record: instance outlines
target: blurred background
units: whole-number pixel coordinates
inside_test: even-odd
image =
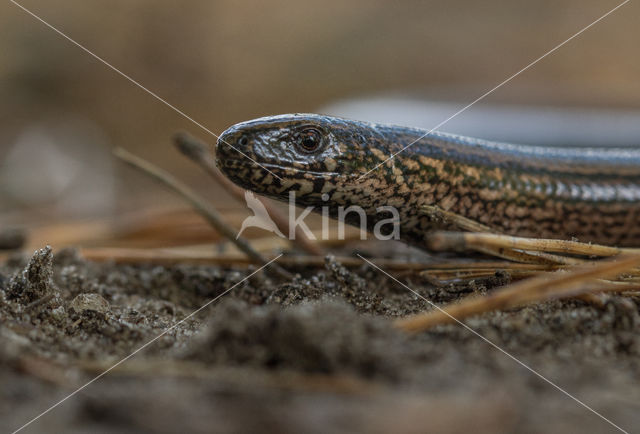
[[[235,122],[266,115],[293,112],[321,112],[430,128],[618,5],[619,0],[492,0],[481,2],[467,0],[413,1],[221,1],[111,0],[43,2],[24,0],[19,3],[217,134]],[[113,160],[112,147],[122,146],[179,176],[227,212],[248,213],[242,204],[235,204],[212,180],[174,150],[170,139],[176,131],[188,131],[213,145],[216,139],[11,3],[0,3],[0,228],[23,226],[31,228],[33,245],[52,241],[51,234],[65,233],[61,239],[72,243],[152,209],[173,209],[183,202],[149,179]],[[634,144],[640,129],[640,58],[637,54],[639,4],[630,2],[440,129],[504,140],[545,142],[561,136],[566,143],[609,136],[613,142]],[[594,110],[608,120],[600,125],[593,116]],[[540,108],[529,114],[520,106]],[[564,109],[579,110],[563,118]],[[37,234],[45,226],[47,237]]]

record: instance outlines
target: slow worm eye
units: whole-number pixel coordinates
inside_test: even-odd
[[[296,146],[304,153],[313,153],[318,151],[322,147],[323,143],[323,138],[321,132],[314,128],[306,128],[297,134],[295,142]]]

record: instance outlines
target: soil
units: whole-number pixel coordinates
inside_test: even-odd
[[[251,269],[198,266],[119,265],[87,262],[72,249],[54,252],[45,247],[31,256],[16,254],[0,265],[0,430],[12,432],[167,329],[162,336],[25,428],[23,432],[428,432],[617,432],[612,423],[630,432],[640,425],[640,301],[632,298],[611,297],[603,308],[576,300],[556,301],[473,317],[465,323],[500,349],[458,325],[445,325],[412,336],[394,329],[391,319],[431,308],[426,302],[367,265],[349,271],[329,256],[324,268],[300,268],[292,282],[261,272],[242,282]],[[491,292],[491,283],[504,283],[505,275],[483,284],[438,288],[413,275],[401,277],[412,289],[437,304],[453,301],[475,291]],[[192,312],[220,295],[215,301],[191,317]]]

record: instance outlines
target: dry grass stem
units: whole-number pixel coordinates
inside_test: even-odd
[[[602,282],[597,279],[611,279],[640,265],[640,254],[627,254],[611,259],[587,263],[576,267],[569,271],[561,271],[537,276],[533,278],[515,283],[493,292],[486,296],[471,296],[457,303],[451,304],[442,308],[395,321],[395,325],[404,331],[415,332],[425,330],[437,325],[459,321],[470,316],[493,310],[511,308],[533,302],[579,295],[585,293],[611,291],[620,291],[619,282]],[[630,291],[632,286],[626,286]]]
[[[532,263],[571,264],[578,264],[579,260],[551,254],[544,251],[528,251],[510,246],[481,243],[469,244],[462,233],[441,231],[433,233],[430,237],[428,247],[432,250],[438,251],[445,250],[475,250],[482,253],[517,262]],[[485,225],[465,217],[443,209],[437,206],[422,206],[423,212],[436,222],[440,222],[442,228],[454,229],[466,232],[493,234],[497,236],[502,236],[499,232]]]
[[[487,226],[475,221],[433,205],[426,205],[422,207],[423,212],[433,220],[441,222],[446,226],[453,227],[459,230],[473,232],[484,232],[497,233]]]
[[[515,249],[536,252],[548,252],[574,255],[608,257],[617,255],[623,252],[640,252],[640,249],[623,249],[601,245],[572,241],[552,239],[543,239],[519,237],[489,233],[436,232],[431,239],[430,247],[436,250],[445,250],[452,249],[459,250],[490,246],[494,248]]]
[[[148,249],[109,247],[104,248],[86,248],[80,249],[80,253],[85,259],[97,262],[110,261],[119,264],[131,264],[142,263],[164,265],[174,265],[186,263],[193,264],[210,264],[232,266],[244,266],[254,263],[244,255],[217,255],[210,251],[203,251],[199,249],[191,250],[187,248]],[[325,261],[325,256],[283,256],[278,261],[281,265],[300,267],[324,267]],[[431,265],[427,263],[410,262],[380,258],[374,261],[391,270],[402,271],[411,271],[420,272]],[[363,262],[358,258],[345,256],[336,258],[336,260],[346,267],[352,268],[361,267]]]
[[[222,217],[212,205],[203,199],[185,184],[178,180],[167,172],[141,158],[136,156],[121,148],[116,148],[113,152],[115,156],[135,168],[143,172],[166,185],[177,193],[193,206],[193,208],[203,216],[220,234],[224,236],[232,242],[244,253],[251,259],[257,263],[263,265],[268,262],[261,254],[254,250],[250,244],[244,239],[240,237],[236,239],[236,231],[224,221]],[[270,268],[278,274],[285,278],[289,279],[293,276],[277,264],[272,264]]]

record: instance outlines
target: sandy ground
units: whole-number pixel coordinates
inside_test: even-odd
[[[393,329],[391,318],[428,309],[427,303],[366,265],[350,271],[328,258],[325,268],[292,270],[299,274],[290,282],[261,272],[255,275],[26,428],[23,432],[425,432],[616,432],[613,426],[586,408],[590,407],[629,432],[640,426],[640,321],[638,300],[612,297],[603,309],[578,301],[559,301],[475,317],[465,323],[556,385],[551,385],[508,356],[458,325],[439,326],[431,331],[410,336]],[[247,275],[247,269],[226,269],[214,266],[130,266],[86,262],[72,249],[55,252],[45,248],[32,255],[15,255],[0,265],[0,430],[13,431]],[[413,275],[405,280],[420,294],[439,304],[455,300],[473,291],[491,291],[481,284],[471,288],[434,288]],[[564,392],[583,402],[585,407]]]

